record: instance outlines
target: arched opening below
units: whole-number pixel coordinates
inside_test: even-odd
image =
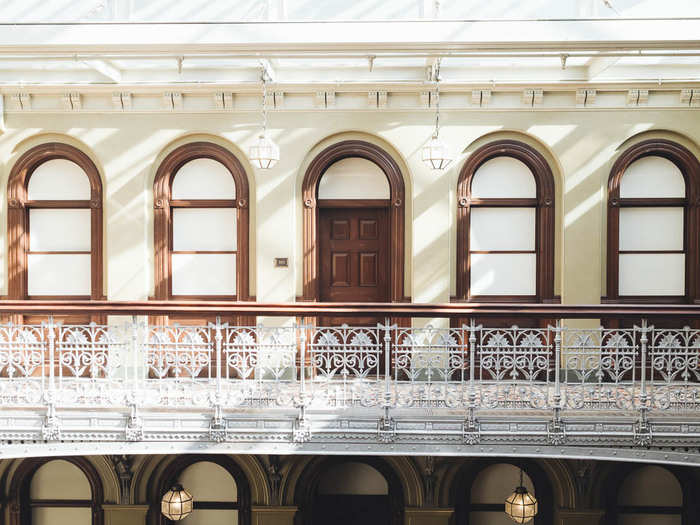
[[[683,490],[677,478],[665,468],[653,465],[647,465],[633,471],[625,478],[620,487],[617,498],[617,521],[619,525],[682,525],[683,501]]]
[[[190,465],[181,472],[177,480],[194,498],[194,510],[192,514],[180,522],[184,525],[238,525],[239,521],[238,498],[238,489],[234,478],[224,467],[209,461],[201,461]]]
[[[64,460],[54,460],[46,463],[37,469],[30,481],[29,490],[30,521],[31,525],[92,525],[92,493],[89,481],[83,472],[76,465]]]
[[[515,465],[503,463],[499,463],[487,467],[478,473],[472,485],[470,497],[471,507],[469,518],[469,525],[512,525],[512,521],[504,512],[504,503],[507,497],[511,495],[516,487],[520,484],[520,469]],[[523,472],[523,485],[527,488],[529,493],[537,497],[533,484],[529,476]]]
[[[384,525],[390,522],[390,504],[388,483],[381,473],[371,466],[363,463],[349,462],[333,465],[321,474],[316,492],[313,525],[320,525],[331,523],[338,525]]]

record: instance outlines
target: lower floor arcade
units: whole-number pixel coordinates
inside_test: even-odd
[[[180,523],[187,525],[505,525],[513,522],[504,514],[504,500],[522,483],[539,503],[534,525],[688,525],[699,523],[700,472],[695,468],[667,465],[558,459],[373,456],[300,456],[195,454],[176,455],[83,456],[7,459],[0,461],[0,523],[14,525],[163,525],[170,523],[161,513],[161,498],[174,486],[181,485],[194,499],[194,511]]]

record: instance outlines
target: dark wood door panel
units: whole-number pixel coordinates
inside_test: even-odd
[[[389,229],[388,212],[387,208],[355,207],[321,208],[319,213],[320,300],[332,302],[380,302],[389,301]],[[371,326],[384,320],[369,318],[360,319],[336,317],[324,317],[318,322],[329,326],[341,324]]]

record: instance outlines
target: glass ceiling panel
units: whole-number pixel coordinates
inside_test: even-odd
[[[92,21],[191,22],[257,21],[278,20],[400,20],[426,18],[455,19],[565,19],[630,17],[634,18],[677,17],[700,17],[700,1],[692,0],[609,0],[607,4],[602,0],[529,0],[525,1],[505,0],[440,0],[437,12],[431,0],[322,0],[238,0],[234,2],[203,0],[71,0],[4,0],[0,12],[0,22],[87,22]]]

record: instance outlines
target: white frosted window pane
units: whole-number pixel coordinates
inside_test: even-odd
[[[87,209],[31,209],[29,217],[30,251],[91,251],[91,211]]]
[[[91,295],[91,254],[28,254],[28,295]]]
[[[470,291],[471,295],[534,295],[536,282],[536,254],[471,254],[471,282]]]
[[[230,208],[181,208],[173,210],[173,250],[236,251],[236,209]]]
[[[183,525],[238,525],[238,510],[232,510],[197,509],[185,519],[178,522]]]
[[[619,294],[624,295],[685,295],[685,256],[681,254],[620,254],[619,265]]]
[[[91,489],[88,479],[78,466],[64,460],[54,460],[46,463],[37,469],[30,483],[30,499],[91,499]]]
[[[470,215],[470,250],[535,250],[535,208],[473,208]]]
[[[385,174],[377,165],[370,161],[362,158],[347,158],[334,163],[326,171],[320,180],[318,193],[319,199],[390,199],[390,187]]]
[[[212,159],[200,158],[185,163],[177,172],[172,183],[172,198],[185,200],[196,199],[235,199],[235,182],[232,175],[224,165]]]
[[[193,464],[185,469],[181,474],[178,480],[180,484],[187,488],[187,490],[193,497],[195,501],[221,501],[233,502],[237,501],[237,487],[234,479],[226,469],[215,463],[207,461],[202,461]]]
[[[678,207],[674,208],[624,208],[620,210],[620,237],[619,250],[683,250],[683,234],[684,230],[683,219],[683,208]]]
[[[92,513],[90,507],[70,508],[48,507],[34,507],[31,512],[31,520],[32,525],[92,525]]]
[[[43,163],[35,169],[29,180],[28,187],[28,200],[90,200],[91,192],[89,180],[85,172],[74,162],[64,159],[54,159]]]
[[[236,259],[234,254],[172,254],[172,295],[236,295]]]
[[[665,158],[656,156],[648,156],[635,161],[626,170],[620,182],[620,198],[685,198],[685,182],[681,172],[675,164]]]
[[[471,195],[476,198],[536,198],[536,181],[530,170],[524,163],[511,157],[504,156],[491,159],[482,164],[476,171],[472,180]]]

